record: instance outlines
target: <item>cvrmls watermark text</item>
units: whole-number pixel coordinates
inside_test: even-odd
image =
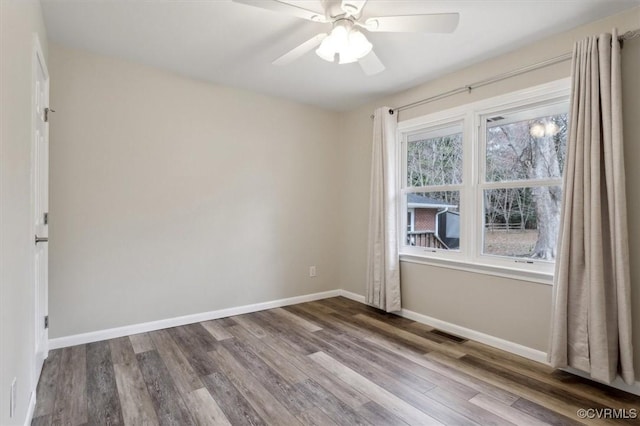
[[[636,419],[638,416],[638,410],[634,408],[632,409],[624,409],[602,408],[588,408],[586,409],[577,409],[576,415],[581,419]]]

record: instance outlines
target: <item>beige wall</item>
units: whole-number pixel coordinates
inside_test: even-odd
[[[337,285],[337,256],[335,248],[340,217],[337,209],[339,184],[334,168],[340,151],[335,113],[239,90],[199,82],[144,66],[51,44],[52,103],[57,111],[51,123],[50,334],[53,338],[335,289]],[[317,265],[317,278],[309,278],[308,266]]]
[[[35,308],[33,264],[33,238],[31,218],[31,104],[32,51],[33,36],[37,33],[46,56],[47,43],[46,34],[39,3],[32,1],[17,1],[1,0],[0,5],[0,114],[0,338],[0,425],[24,424],[34,378],[34,325]],[[14,376],[17,380],[16,416],[9,418],[9,389]]]
[[[547,348],[551,295],[551,286],[542,284],[530,283],[430,266],[402,262],[401,269],[404,308],[543,351]],[[470,67],[415,88],[361,107],[342,116],[341,125],[344,134],[343,175],[345,190],[342,200],[343,217],[354,218],[368,202],[371,149],[371,113],[375,108],[383,105],[396,107],[571,51],[574,42],[588,35],[609,31],[614,27],[624,31],[640,28],[640,7],[631,11],[596,22],[553,37],[520,50]],[[640,210],[640,183],[640,171],[635,163],[640,156],[640,121],[638,117],[640,97],[640,40],[625,43],[623,54],[623,73],[625,96],[625,138],[630,212]],[[474,90],[471,94],[465,93],[402,112],[398,115],[400,121],[569,76],[570,62],[556,65]],[[366,221],[350,220],[342,231],[340,243],[344,253],[339,275],[342,288],[364,295],[367,227]],[[630,234],[632,269],[635,347],[640,348],[640,226],[630,213]],[[640,378],[640,349],[636,353],[636,369]]]

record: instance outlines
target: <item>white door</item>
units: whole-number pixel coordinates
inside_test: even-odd
[[[49,175],[49,130],[48,126],[49,104],[49,76],[40,45],[36,37],[34,41],[33,99],[33,114],[32,121],[33,125],[32,166],[34,238],[34,262],[35,280],[34,285],[35,305],[35,382],[37,383],[44,361],[48,354],[48,330],[45,323],[48,313],[48,201]]]

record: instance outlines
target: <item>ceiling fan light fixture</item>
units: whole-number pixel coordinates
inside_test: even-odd
[[[337,51],[333,38],[329,35],[322,41],[319,47],[315,51],[318,56],[323,59],[329,62],[334,62]]]
[[[351,31],[349,35],[349,50],[351,55],[359,59],[367,55],[372,49],[372,45],[367,39],[363,33],[358,30],[354,28]]]
[[[372,49],[372,45],[363,34],[358,29],[353,27],[353,22],[349,20],[341,20],[336,22],[331,32],[322,42],[316,51],[316,54],[323,59],[330,62],[335,62],[336,53],[339,56],[338,63],[343,64],[355,62],[359,59],[367,55]]]

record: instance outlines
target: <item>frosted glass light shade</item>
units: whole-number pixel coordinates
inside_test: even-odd
[[[356,29],[352,29],[349,35],[349,47],[348,47],[350,55],[358,59],[359,59],[367,55],[372,49],[372,45],[367,39],[364,34]]]
[[[329,35],[322,42],[316,51],[316,54],[323,59],[330,62],[334,62],[337,53],[339,64],[352,63],[365,56],[372,50],[372,44],[366,39],[365,35],[351,25],[347,24],[338,23],[334,27]]]

